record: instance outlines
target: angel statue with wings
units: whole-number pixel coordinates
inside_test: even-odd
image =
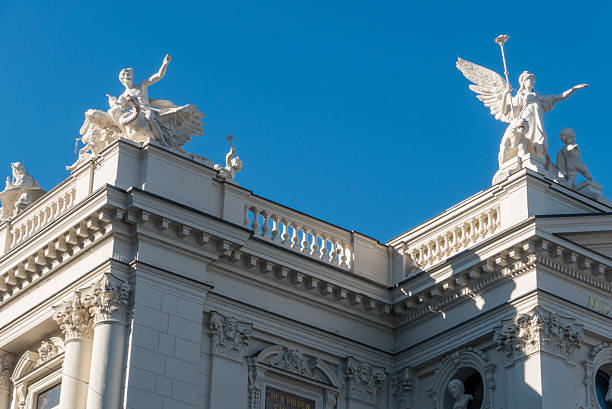
[[[504,163],[518,156],[520,161],[525,153],[534,155],[550,163],[546,133],[543,124],[543,113],[552,110],[556,103],[566,99],[578,89],[586,88],[587,84],[576,85],[559,95],[541,95],[534,92],[535,80],[535,75],[525,71],[519,77],[519,88],[515,95],[511,94],[512,89],[508,81],[496,72],[463,59],[458,58],[456,66],[472,84],[468,87],[477,94],[477,98],[482,101],[496,119],[510,124],[502,140],[498,157],[500,169]]]
[[[192,139],[190,135],[199,136],[203,135],[201,119],[205,116],[192,104],[178,106],[169,101],[149,98],[148,87],[162,79],[165,75],[171,57],[167,54],[159,71],[150,77],[137,84],[133,83],[133,68],[124,68],[119,75],[119,79],[125,89],[118,99],[108,95],[109,111],[89,109],[85,114],[85,121],[80,131],[82,141],[84,146],[80,151],[79,159],[67,170],[73,170],[82,163],[97,156],[102,150],[120,137],[141,143],[152,139],[171,149],[184,152],[183,146]]]

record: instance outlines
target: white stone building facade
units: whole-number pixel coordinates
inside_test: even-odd
[[[468,408],[493,409],[544,408],[601,408],[612,372],[612,330],[609,307],[612,302],[612,207],[525,168],[385,244],[276,203],[221,177],[206,161],[168,149],[152,141],[141,145],[121,138],[104,149],[98,157],[78,164],[65,181],[0,226],[0,409],[299,409],[450,409],[462,407],[448,389],[453,378],[462,382]]]

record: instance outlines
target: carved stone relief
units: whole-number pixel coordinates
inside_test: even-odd
[[[249,369],[249,409],[261,409],[261,398],[264,394],[264,387],[266,374],[275,373],[285,376],[291,376],[296,380],[309,384],[315,381],[316,388],[321,389],[321,384],[327,385],[324,389],[323,398],[324,404],[322,409],[336,409],[342,390],[342,386],[336,371],[327,362],[320,358],[305,354],[298,349],[294,349],[281,345],[275,345],[264,349],[252,357],[247,358]]]
[[[37,352],[39,357],[35,364],[38,366],[42,365],[47,362],[64,352],[64,342],[61,338],[57,337],[51,337],[49,341],[43,340],[37,349]]]
[[[252,324],[237,321],[234,317],[226,317],[214,311],[211,316],[210,327],[213,334],[213,352],[218,355],[235,360],[242,360],[246,353],[252,331]]]
[[[368,403],[376,403],[378,399],[378,394],[382,388],[386,375],[384,368],[362,363],[351,357],[347,357],[346,372],[348,384],[348,397],[354,399],[358,399]]]
[[[396,409],[412,409],[412,397],[414,386],[414,376],[412,371],[410,368],[406,367],[394,374],[391,379],[391,389],[396,405]]]
[[[512,362],[539,351],[543,351],[566,360],[570,359],[573,351],[580,348],[583,337],[582,325],[576,323],[574,319],[562,317],[558,314],[550,312],[538,306],[528,313],[519,315],[517,318],[503,321],[502,325],[496,328],[494,338],[499,350],[504,352],[508,360]]]

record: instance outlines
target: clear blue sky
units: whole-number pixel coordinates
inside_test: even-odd
[[[499,142],[504,129],[475,98],[455,66],[457,55],[503,72],[499,48],[492,39],[503,32],[511,36],[507,49],[510,74],[515,87],[519,73],[527,68],[537,75],[536,91],[543,94],[560,93],[578,82],[591,84],[545,115],[551,157],[556,157],[561,127],[574,127],[583,158],[609,198],[612,194],[611,52],[610,2],[536,2],[520,5],[515,2],[416,2],[328,1],[288,1],[109,2],[24,1],[4,0],[0,1],[0,40],[2,44],[0,126],[3,147],[0,153],[0,175],[10,174],[9,162],[24,159],[29,170],[47,190],[69,175],[64,166],[75,161],[74,144],[86,109],[107,107],[105,93],[120,95],[121,86],[116,76],[122,67],[134,67],[136,80],[156,72],[166,52],[173,56],[166,78],[149,90],[152,97],[197,105],[204,113],[204,135],[187,144],[187,149],[221,163],[228,148],[224,136],[231,132],[246,169],[237,176],[238,183],[256,193],[328,221],[386,241],[488,186],[496,169]]]

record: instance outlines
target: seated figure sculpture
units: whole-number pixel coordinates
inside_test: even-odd
[[[6,220],[17,215],[34,201],[41,197],[45,192],[38,184],[31,175],[28,174],[23,164],[19,162],[11,163],[12,171],[12,177],[7,177],[4,191],[0,192],[0,200],[2,204],[0,215],[0,220]]]
[[[448,385],[448,390],[451,395],[455,400],[453,405],[453,409],[467,409],[468,404],[474,397],[470,394],[465,394],[465,388],[463,382],[455,378],[450,381]]]
[[[108,96],[109,107],[108,111],[90,109],[85,114],[85,121],[80,131],[82,137],[77,139],[83,141],[84,147],[80,149],[78,160],[72,165],[67,167],[68,170],[73,170],[83,163],[98,156],[99,152],[116,140],[121,137],[140,143],[153,139],[157,141],[162,145],[173,150],[185,153],[183,146],[191,140],[191,135],[198,136],[203,135],[201,119],[205,116],[192,104],[178,106],[170,101],[150,98],[148,94],[148,87],[162,79],[165,75],[167,67],[171,59],[167,54],[158,72],[137,84],[133,83],[133,70],[129,68],[123,69],[119,75],[119,79],[125,89],[119,98]]]
[[[564,142],[564,147],[558,152],[557,159],[557,167],[560,173],[560,181],[568,186],[573,188],[578,174],[582,174],[586,179],[592,182],[593,178],[586,165],[582,162],[580,149],[576,143],[575,134],[571,128],[563,128],[560,134],[560,139]]]

